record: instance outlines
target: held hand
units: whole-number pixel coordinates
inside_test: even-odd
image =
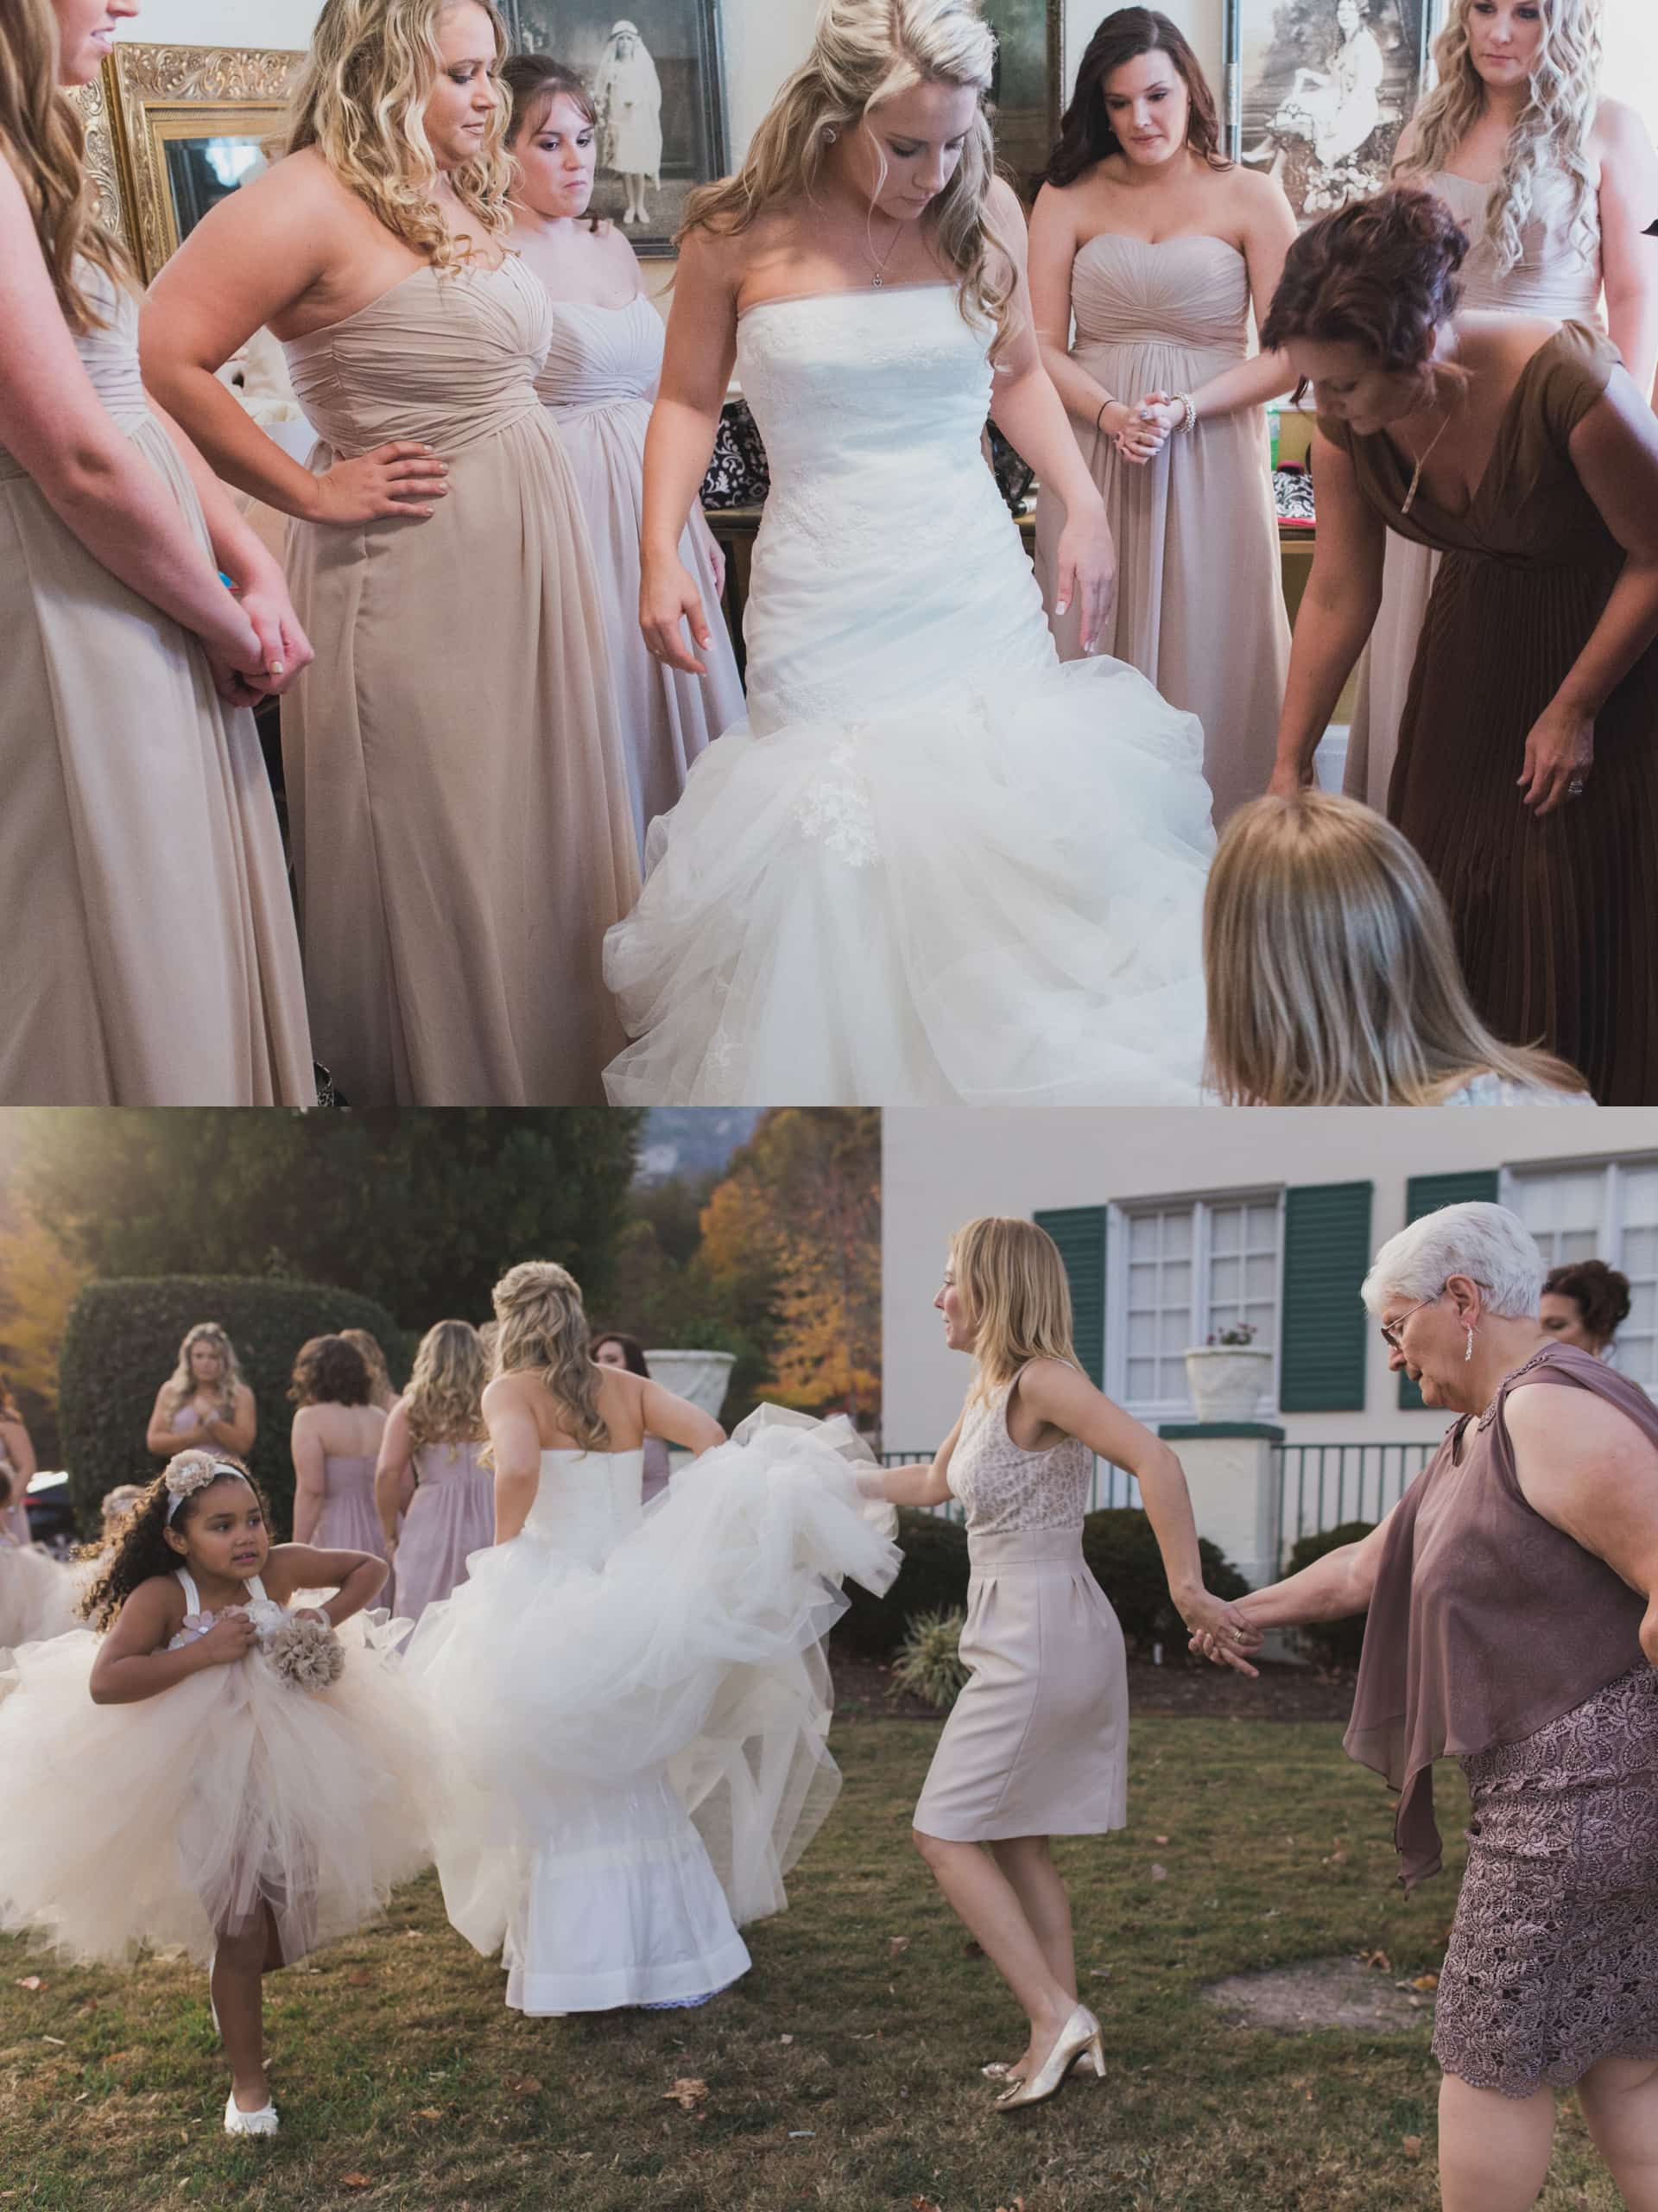
[[[1055,615],[1064,616],[1075,600],[1079,606],[1080,643],[1085,654],[1093,653],[1115,599],[1116,552],[1102,502],[1068,518],[1056,548],[1056,580]]]
[[[1155,458],[1167,440],[1168,431],[1149,417],[1146,406],[1134,407],[1115,401],[1102,412],[1101,428],[1111,436],[1119,455],[1133,466],[1143,466]]]
[[[698,648],[706,653],[712,643],[699,587],[678,558],[658,567],[647,566],[641,575],[640,623],[648,650],[665,666],[700,675],[706,673],[706,664],[696,659],[684,640],[687,625]]]
[[[355,459],[339,461],[315,479],[315,502],[312,518],[334,526],[348,526],[388,517],[425,520],[435,510],[433,503],[446,496],[446,468],[428,447],[414,441],[393,440]]]
[[[202,1667],[228,1664],[244,1657],[256,1641],[254,1623],[244,1611],[232,1610],[220,1615],[193,1647]]]
[[[244,588],[239,601],[253,628],[260,647],[261,666],[248,673],[248,679],[263,695],[278,696],[284,693],[315,656],[291,605],[285,583],[278,573],[270,581]]]
[[[1581,799],[1594,761],[1594,718],[1555,702],[1549,706],[1531,729],[1527,740],[1522,773],[1517,780],[1523,802],[1539,818]]]
[[[1144,396],[1139,411],[1142,420],[1162,431],[1165,438],[1179,428],[1185,419],[1185,409],[1169,392],[1155,391]]]
[[[1202,1589],[1187,1599],[1176,1601],[1182,1618],[1192,1634],[1192,1649],[1201,1649],[1205,1657],[1252,1677],[1259,1671],[1249,1664],[1245,1654],[1260,1650],[1262,1634],[1238,1606],[1219,1599]]]

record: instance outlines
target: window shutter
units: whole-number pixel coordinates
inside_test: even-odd
[[[1290,1188],[1286,1192],[1279,1404],[1283,1413],[1364,1410],[1368,1319],[1358,1294],[1370,1260],[1373,1185],[1369,1181]]]
[[[1073,1309],[1074,1347],[1084,1370],[1097,1387],[1103,1387],[1104,1358],[1106,1208],[1103,1206],[1067,1208],[1035,1214],[1035,1221],[1056,1242],[1066,1269]]]
[[[1407,1226],[1430,1213],[1451,1204],[1472,1201],[1498,1201],[1501,1179],[1498,1171],[1474,1169],[1455,1173],[1411,1177],[1407,1184]],[[1424,1402],[1418,1388],[1402,1370],[1399,1379],[1399,1407],[1402,1411],[1424,1410]]]

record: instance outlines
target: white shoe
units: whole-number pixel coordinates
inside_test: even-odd
[[[227,2101],[224,2124],[225,2132],[229,2135],[274,2136],[279,2130],[279,2116],[274,2103],[268,2101],[265,2106],[256,2111],[244,2111],[237,2106],[233,2088]]]

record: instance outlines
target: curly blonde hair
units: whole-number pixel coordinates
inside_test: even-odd
[[[1050,1358],[1080,1369],[1073,1345],[1073,1305],[1063,1260],[1052,1238],[1038,1225],[1018,1217],[976,1218],[959,1229],[951,1245],[950,1265],[975,1332],[973,1350],[978,1369],[971,1397],[980,1400],[1012,1379],[1032,1359]]]
[[[485,1359],[477,1329],[463,1320],[445,1320],[433,1326],[422,1338],[402,1402],[411,1446],[415,1449],[433,1442],[460,1443],[481,1440],[484,1433],[480,1402],[485,1380]]]
[[[1523,258],[1523,229],[1532,215],[1539,176],[1552,167],[1563,171],[1574,188],[1573,243],[1588,262],[1597,258],[1598,228],[1592,208],[1598,186],[1588,149],[1598,105],[1601,43],[1601,0],[1541,0],[1541,40],[1531,75],[1529,101],[1515,123],[1485,212],[1485,231],[1500,275],[1509,274]],[[1484,111],[1485,88],[1473,64],[1467,23],[1475,0],[1453,0],[1452,13],[1433,48],[1438,82],[1414,118],[1411,150],[1399,168],[1426,174],[1446,168]]]
[[[180,1409],[195,1395],[196,1385],[191,1365],[191,1349],[199,1341],[210,1341],[219,1352],[221,1360],[219,1417],[229,1421],[234,1415],[236,1388],[244,1380],[234,1347],[223,1326],[213,1321],[193,1325],[186,1334],[180,1346],[177,1366],[164,1389],[163,1410],[169,1422],[175,1417]]]
[[[100,268],[117,288],[133,285],[127,260],[116,239],[97,219],[95,190],[85,169],[85,134],[79,114],[60,86],[60,44],[58,21],[49,0],[13,0],[0,14],[0,153],[18,179],[66,322],[77,337],[106,326],[106,319],[90,301],[76,271],[83,261]]]
[[[566,1269],[555,1263],[530,1261],[515,1266],[495,1285],[492,1296],[498,1330],[491,1370],[497,1378],[522,1370],[536,1372],[562,1412],[570,1432],[585,1450],[607,1450],[611,1435],[597,1405],[599,1372],[590,1357],[591,1333],[579,1285]]]
[[[996,41],[976,0],[821,0],[812,52],[775,97],[737,174],[692,192],[677,244],[699,230],[733,237],[786,204],[813,199],[825,159],[827,131],[866,128],[870,110],[925,82],[970,88],[981,97],[955,174],[926,213],[945,258],[956,271],[963,317],[994,324],[997,350],[1011,335],[1016,266],[1013,250],[988,212],[988,195],[996,174],[992,133],[983,104],[992,82]]]
[[[391,232],[440,271],[459,268],[471,253],[471,241],[450,231],[433,195],[439,172],[424,127],[423,112],[443,64],[438,41],[441,19],[458,4],[477,4],[493,27],[497,68],[508,54],[505,25],[492,0],[326,0],[294,92],[285,150],[290,154],[314,145],[330,168]],[[504,149],[508,112],[503,99],[475,159],[449,174],[455,198],[491,235],[504,236],[511,225],[506,199],[512,170]]]

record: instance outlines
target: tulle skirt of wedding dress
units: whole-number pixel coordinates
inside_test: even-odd
[[[0,1654],[29,1642],[56,1636],[75,1626],[80,1584],[75,1570],[30,1546],[0,1545]]]
[[[406,1661],[441,1737],[431,1818],[446,1904],[454,1926],[483,1954],[506,1953],[509,2003],[530,2012],[554,2013],[693,2000],[734,1981],[750,1962],[736,1927],[785,1908],[784,1879],[822,1822],[840,1785],[826,1743],[832,1695],[820,1642],[845,1607],[843,1576],[879,1591],[896,1573],[899,1554],[857,1493],[848,1461],[864,1454],[846,1423],[802,1424],[785,1417],[757,1424],[687,1467],[599,1564],[585,1562],[534,1529],[470,1559],[468,1580],[421,1617]]]

